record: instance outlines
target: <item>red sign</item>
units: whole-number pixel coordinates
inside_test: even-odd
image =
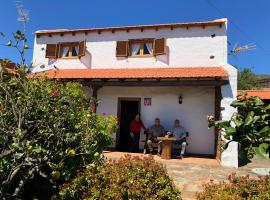
[[[144,98],[144,106],[151,106],[151,98]]]

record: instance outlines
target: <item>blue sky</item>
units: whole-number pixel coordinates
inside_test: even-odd
[[[231,45],[228,49],[232,49],[235,43],[242,45],[253,43],[257,44],[256,50],[249,51],[241,54],[236,57],[229,56],[229,62],[239,68],[250,67],[258,74],[270,74],[270,0],[259,0],[255,1],[247,0],[158,0],[138,0],[134,1],[124,0],[78,0],[74,1],[68,0],[48,0],[44,1],[32,0],[23,0],[24,8],[29,11],[30,19],[27,26],[27,35],[29,46],[33,47],[34,31],[42,29],[57,29],[66,28],[70,29],[94,27],[100,27],[130,25],[182,22],[212,20],[218,18],[222,18],[227,17],[229,21],[228,30],[228,39]],[[15,1],[11,0],[1,0],[0,15],[0,31],[5,33],[8,38],[10,34],[18,29],[22,29],[22,25],[17,20],[18,16],[15,5]],[[15,55],[15,51],[7,47],[0,46],[0,57],[9,58],[18,61],[18,56]],[[30,63],[32,55],[31,48],[27,54],[27,61]],[[2,37],[0,39],[0,44],[5,43]]]

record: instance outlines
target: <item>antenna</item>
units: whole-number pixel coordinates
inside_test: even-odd
[[[24,35],[26,31],[26,24],[29,20],[29,11],[24,9],[23,4],[23,2],[21,1],[16,1],[16,6],[18,14],[18,18],[17,19],[20,23],[21,21],[24,27]]]
[[[238,41],[234,46],[232,50],[230,51],[229,55],[231,55],[235,56],[243,52],[249,51],[251,50],[255,50],[256,48],[256,47],[255,43],[252,43],[241,46],[238,45]]]

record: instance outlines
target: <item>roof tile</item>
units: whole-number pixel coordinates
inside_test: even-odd
[[[257,96],[264,100],[270,99],[270,90],[238,90],[238,96],[239,96],[244,93],[246,92],[247,93],[247,97]]]
[[[221,67],[175,67],[173,68],[146,68],[112,69],[66,69],[50,70],[46,71],[46,75],[50,78],[65,79],[78,79],[82,78],[97,79],[121,79],[131,78],[129,79],[138,78],[148,79],[155,78],[228,78],[228,73]],[[44,73],[39,72],[35,74],[31,74],[30,77],[39,76]]]

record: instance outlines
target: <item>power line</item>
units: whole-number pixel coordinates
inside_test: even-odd
[[[263,52],[269,56],[270,56],[270,54],[261,44],[254,40],[255,39],[251,36],[241,28],[240,27],[240,26],[235,23],[232,19],[230,19],[230,23],[242,34],[250,40],[255,41],[256,44],[261,50]],[[226,16],[226,14],[216,6],[209,0],[204,0],[205,2],[221,14],[221,15]]]

